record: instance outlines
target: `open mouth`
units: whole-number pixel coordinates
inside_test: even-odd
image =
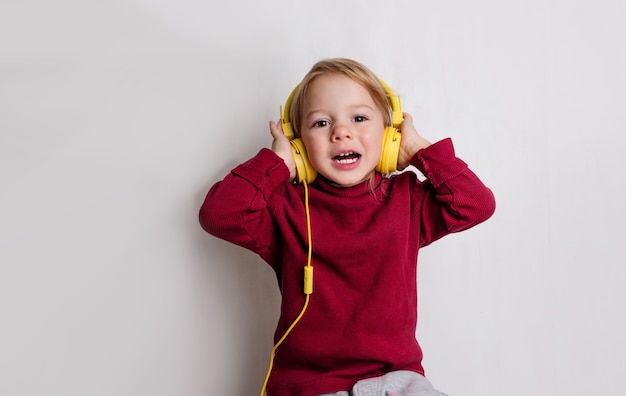
[[[333,158],[334,161],[341,164],[350,164],[356,162],[361,156],[361,155],[355,152],[345,152],[347,153],[342,153],[334,157]]]

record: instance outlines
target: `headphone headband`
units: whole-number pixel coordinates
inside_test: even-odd
[[[402,107],[399,95],[396,95],[392,89],[388,86],[386,82],[379,78],[379,81],[383,87],[386,93],[391,106],[392,112],[392,124],[395,128],[399,128],[403,120]]]

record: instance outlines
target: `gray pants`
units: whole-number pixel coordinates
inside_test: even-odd
[[[355,384],[351,391],[343,391],[331,394],[318,395],[321,396],[447,396],[446,394],[435,390],[429,380],[417,373],[411,371],[401,370],[388,373],[380,377],[366,379],[360,381]]]

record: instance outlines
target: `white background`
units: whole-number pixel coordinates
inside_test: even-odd
[[[496,194],[498,209],[489,221],[469,231],[446,238],[422,251],[420,261],[420,321],[417,334],[425,353],[426,373],[436,387],[454,396],[625,395],[626,354],[625,184],[623,150],[626,119],[626,3],[620,0],[428,1],[391,0],[245,1],[149,0],[78,1],[4,1],[0,10],[0,394],[84,396],[256,395],[265,375],[280,298],[272,271],[255,255],[207,235],[198,225],[197,212],[208,188],[233,167],[272,143],[267,125],[293,87],[317,60],[335,55],[361,60],[395,89],[423,135],[433,141],[452,136],[458,153]]]

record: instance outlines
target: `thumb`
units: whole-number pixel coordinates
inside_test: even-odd
[[[413,118],[409,113],[403,112],[403,123],[406,122],[411,123],[413,122]]]
[[[285,137],[285,136],[282,129],[282,125],[281,122],[277,123],[273,121],[269,121],[270,132],[272,136],[274,139],[278,139],[281,137]]]

